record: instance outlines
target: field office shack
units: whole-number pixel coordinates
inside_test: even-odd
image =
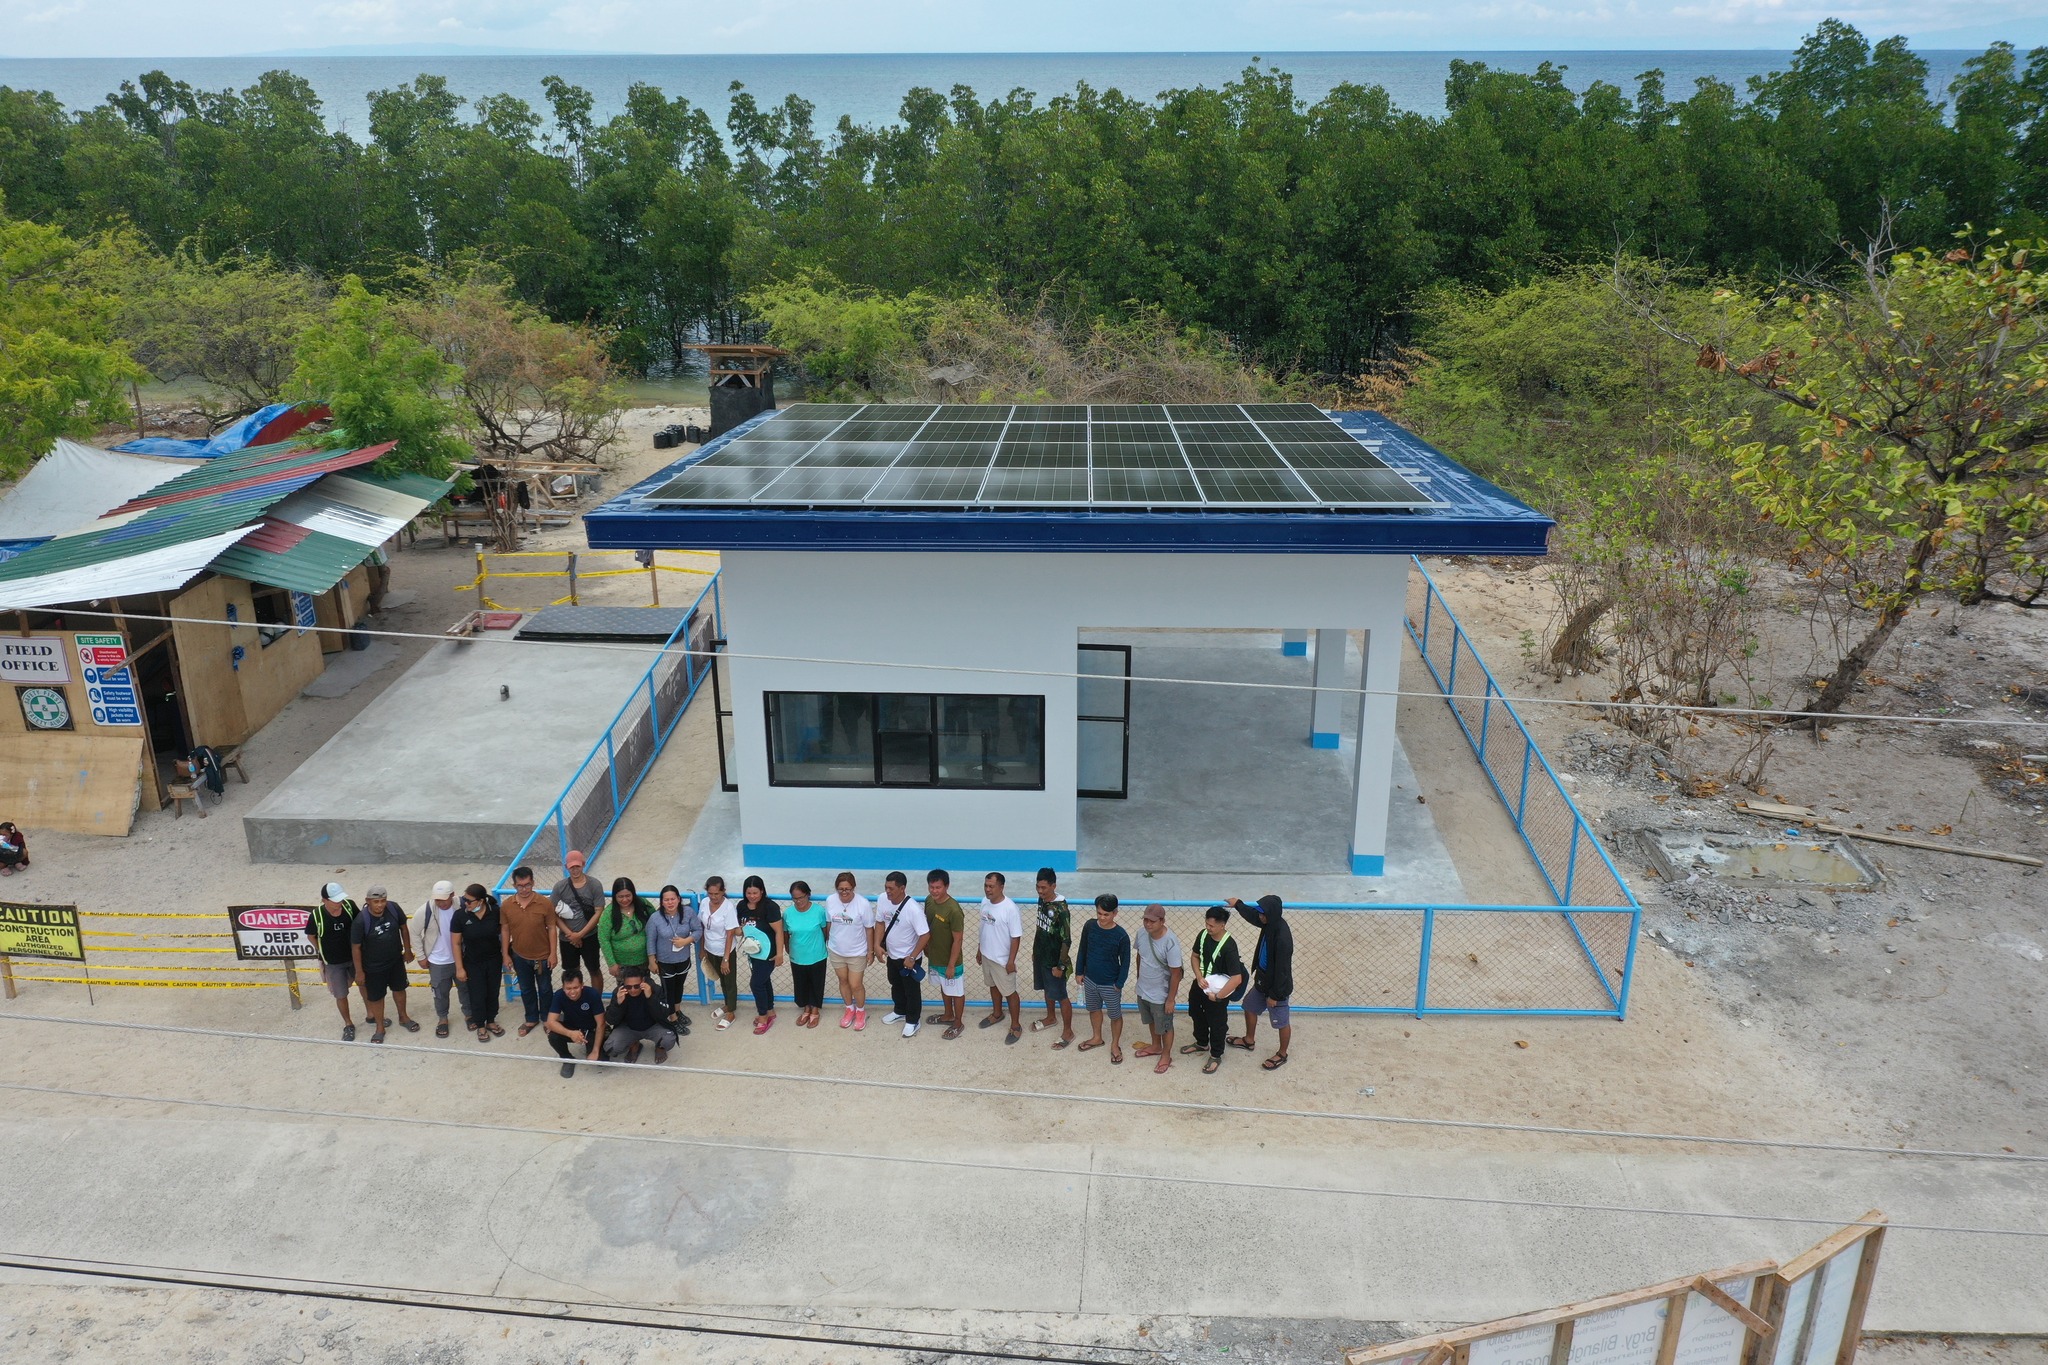
[[[1541,555],[1552,522],[1376,413],[1328,414],[1310,405],[802,405],[765,415],[647,480],[585,517],[593,548],[721,550],[730,777],[737,787],[744,860],[752,867],[1078,866],[1078,800],[1123,794],[1132,744],[1172,741],[1128,730],[1128,651],[1081,641],[1096,629],[1277,629],[1295,653],[1318,634],[1316,693],[1298,695],[1302,743],[1338,748],[1345,639],[1356,630],[1366,638],[1349,853],[1353,876],[1383,873],[1406,590],[1412,554]]]

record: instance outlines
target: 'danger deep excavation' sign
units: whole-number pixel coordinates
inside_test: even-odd
[[[234,931],[236,956],[239,961],[265,960],[317,960],[318,954],[309,927],[314,908],[309,906],[231,906],[229,910]]]

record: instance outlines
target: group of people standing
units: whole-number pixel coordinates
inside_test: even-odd
[[[868,1027],[868,972],[881,963],[892,1008],[882,1021],[912,1039],[925,1027],[924,982],[936,977],[941,1011],[931,1023],[949,1041],[965,1031],[970,952],[991,999],[979,1029],[1006,1027],[1004,1043],[1015,1045],[1026,1032],[1019,978],[1026,919],[1000,873],[988,873],[972,921],[942,868],[927,873],[923,900],[910,896],[906,874],[892,871],[872,900],[842,871],[822,901],[799,879],[779,904],[759,876],[748,876],[735,898],[719,875],[706,878],[700,900],[670,883],[651,899],[623,876],[604,889],[572,850],[564,877],[542,893],[530,868],[515,869],[512,894],[501,899],[477,882],[460,892],[443,880],[412,918],[373,885],[359,907],[338,883],[326,883],[310,929],[348,1040],[357,1036],[349,996],[360,992],[378,1044],[387,1038],[386,998],[394,1002],[399,1027],[420,1031],[406,1006],[407,962],[424,962],[433,996],[436,1037],[450,1036],[452,996],[466,1030],[484,1044],[505,1034],[498,1018],[506,977],[516,980],[524,1014],[518,1037],[541,1030],[571,1076],[579,1059],[664,1060],[693,1025],[681,1006],[694,962],[717,984],[713,1026],[727,1031],[737,1020],[742,974],[754,1008],[753,1033],[766,1034],[778,1020],[775,973],[788,963],[799,1028],[820,1027],[829,972],[841,1003],[838,1028],[858,1032]],[[1119,898],[1101,894],[1078,932],[1053,868],[1037,873],[1030,955],[1031,989],[1044,1003],[1029,1032],[1059,1031],[1053,1050],[1109,1048],[1112,1064],[1123,1064],[1124,993],[1135,968],[1137,1012],[1145,1037],[1132,1051],[1165,1073],[1174,1057],[1175,1014],[1184,981],[1193,1041],[1178,1047],[1213,1074],[1230,1046],[1252,1051],[1262,1016],[1273,1026],[1278,1047],[1261,1064],[1269,1071],[1286,1065],[1291,1038],[1292,934],[1278,896],[1212,905],[1192,943],[1183,947],[1158,904],[1145,906],[1135,937],[1119,923]],[[1260,931],[1249,965],[1230,931],[1233,911]],[[1076,1042],[1072,983],[1077,977],[1091,1035]],[[1229,1035],[1229,1006],[1242,1000],[1243,1033]]]

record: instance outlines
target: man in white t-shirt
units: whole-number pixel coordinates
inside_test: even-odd
[[[852,872],[841,872],[835,879],[835,891],[826,901],[828,958],[839,983],[844,1006],[839,1027],[864,1030],[866,1022],[865,972],[877,953],[876,922],[871,901],[858,893]]]
[[[1005,877],[1000,873],[990,873],[985,877],[983,902],[980,908],[981,931],[978,956],[992,995],[992,1013],[979,1022],[983,1030],[1004,1022],[1004,1005],[1007,998],[1009,1027],[1005,1042],[1014,1045],[1022,1035],[1020,1002],[1016,972],[1016,959],[1022,939],[1021,919],[1018,907],[1005,893]]]
[[[903,1022],[903,1038],[914,1037],[920,1028],[922,1004],[922,977],[915,976],[930,935],[929,925],[921,903],[907,895],[907,875],[899,871],[888,874],[883,894],[875,907],[876,928],[881,938],[894,1011],[884,1019],[888,1023]]]
[[[451,921],[459,905],[452,882],[443,879],[434,885],[430,899],[422,906],[418,916],[423,935],[422,959],[427,965],[437,1018],[435,1037],[446,1038],[450,1034],[449,1009],[451,986],[457,995],[466,1031],[473,1031],[468,982],[458,979],[455,963],[456,946],[450,931]]]

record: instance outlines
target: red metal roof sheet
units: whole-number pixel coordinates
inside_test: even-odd
[[[395,447],[395,442],[388,442],[352,451],[339,452],[322,459],[293,464],[284,470],[250,473],[240,478],[134,499],[107,515],[145,508],[163,506],[200,497],[214,497],[244,489],[260,487],[289,477],[304,481],[306,476],[324,474],[371,464]],[[305,452],[296,450],[257,458],[245,467],[252,468],[261,463],[280,460]]]

